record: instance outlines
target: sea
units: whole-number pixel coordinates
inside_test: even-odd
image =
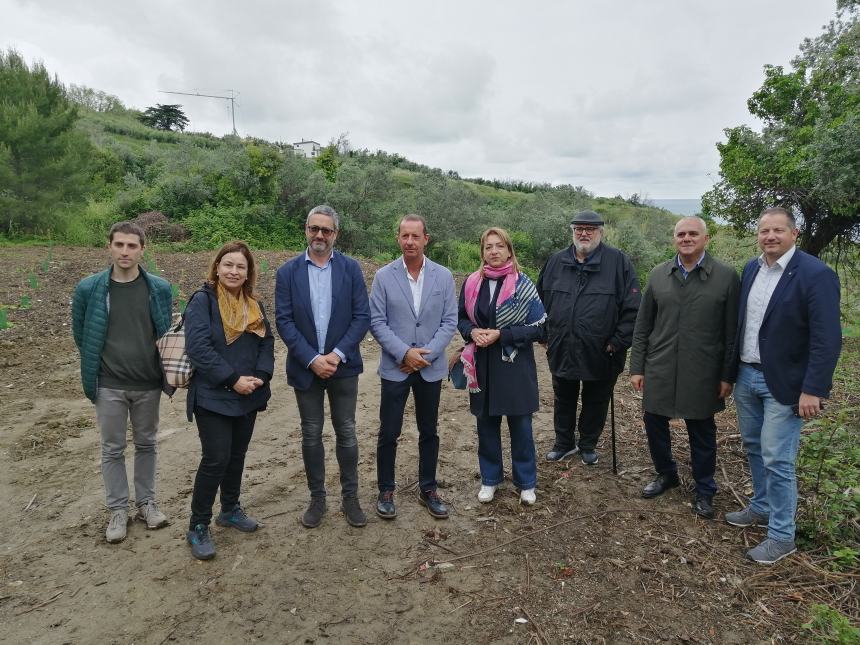
[[[701,199],[646,199],[648,203],[656,207],[665,209],[675,214],[685,216],[701,214]]]

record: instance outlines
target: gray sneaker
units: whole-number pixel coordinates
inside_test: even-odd
[[[166,515],[159,510],[157,503],[153,500],[149,500],[138,507],[137,519],[145,522],[148,529],[157,529],[167,525],[168,521]]]
[[[753,511],[749,505],[740,511],[731,512],[725,513],[725,521],[732,526],[741,527],[768,526],[769,521],[769,515],[761,515]]]
[[[120,509],[113,511],[109,523],[107,527],[105,536],[108,543],[112,544],[121,542],[126,538],[127,534],[128,514],[127,510]]]
[[[568,458],[572,456],[578,452],[578,448],[574,448],[569,450],[565,450],[556,448],[555,447],[544,456],[546,461],[554,462],[563,460]]]
[[[794,541],[784,541],[768,538],[747,552],[746,557],[760,564],[772,564],[797,551],[796,546]]]

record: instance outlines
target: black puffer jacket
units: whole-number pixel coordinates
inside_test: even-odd
[[[573,246],[557,253],[550,258],[542,269],[536,287],[547,311],[546,334],[548,362],[552,375],[571,380],[601,380],[616,376],[623,370],[626,358],[626,351],[631,345],[634,326],[641,297],[637,275],[629,258],[619,250],[601,243],[584,264],[576,262]],[[607,354],[606,347],[611,344],[615,349],[614,355]]]

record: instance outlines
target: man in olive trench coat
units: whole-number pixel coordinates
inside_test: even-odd
[[[713,497],[717,490],[713,475],[716,463],[716,430],[713,414],[725,408],[725,398],[731,394],[735,368],[733,358],[738,313],[739,279],[734,268],[716,260],[704,251],[709,239],[705,221],[697,217],[684,217],[675,225],[674,242],[678,253],[674,258],[655,267],[650,274],[635,325],[630,366],[631,382],[636,390],[643,392],[644,423],[657,478],[645,487],[642,494],[647,498],[654,497],[678,485],[677,466],[671,454],[670,418],[684,418],[690,445],[692,473],[696,483],[693,511],[698,515],[709,519],[714,517]]]

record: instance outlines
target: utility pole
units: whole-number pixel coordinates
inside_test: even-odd
[[[232,131],[233,135],[237,135],[237,132],[235,122],[235,99],[238,93],[229,88],[230,96],[216,95],[197,93],[170,91],[159,91],[162,93],[182,95],[204,97],[229,100],[230,102],[232,122]]]

